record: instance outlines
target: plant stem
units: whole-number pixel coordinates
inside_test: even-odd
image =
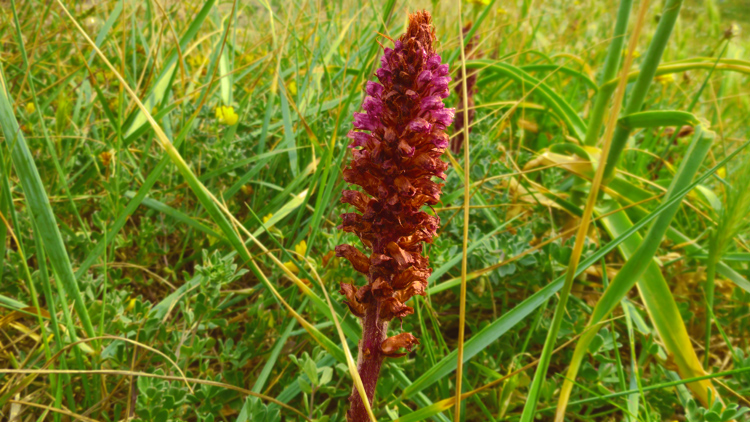
[[[388,322],[380,319],[380,301],[375,301],[368,308],[362,321],[363,335],[359,343],[357,370],[363,383],[370,406],[372,405],[382,363],[385,357],[381,350],[381,345],[387,336]],[[357,389],[353,387],[351,395],[349,399],[351,406],[347,414],[347,422],[364,422],[370,420],[364,404]]]
[[[622,0],[619,7],[617,19],[613,35],[612,42],[609,47],[604,68],[599,81],[600,89],[597,95],[594,107],[589,118],[588,127],[584,144],[590,146],[596,145],[601,129],[607,109],[607,105],[615,89],[616,85],[612,85],[604,90],[603,85],[615,77],[620,64],[621,54],[632,6],[632,0]]]
[[[625,116],[640,111],[656,72],[680,11],[683,0],[667,0],[655,34],[644,59],[640,72],[632,90],[622,115]],[[618,125],[615,130],[612,140],[612,144],[606,162],[604,177],[605,184],[612,178],[621,154],[630,135],[630,129],[625,128]]]
[[[707,264],[706,275],[705,293],[707,305],[713,311],[714,300],[715,282],[716,267],[721,256],[719,249],[719,242],[716,241],[719,234],[713,232]],[[705,329],[705,344],[704,367],[709,369],[710,357],[710,341],[712,329],[712,323],[711,312],[706,312]]]
[[[459,301],[459,324],[456,379],[455,383],[456,389],[456,404],[454,408],[454,422],[461,422],[461,402],[463,371],[463,364],[465,329],[468,258],[468,249],[469,235],[471,191],[470,178],[470,155],[469,132],[469,118],[465,48],[465,39],[460,50],[462,82],[461,83],[462,114],[463,120],[464,175],[463,232],[461,282]],[[459,6],[459,31],[461,31],[463,24],[461,20],[461,2],[457,2]]]

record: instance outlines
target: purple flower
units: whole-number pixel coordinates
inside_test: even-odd
[[[429,70],[423,70],[419,75],[417,79],[417,82],[420,86],[433,80],[433,75],[431,71]]]
[[[376,71],[376,75],[381,83],[386,84],[390,84],[392,80],[392,76],[390,71],[384,68],[381,68]]]
[[[430,70],[435,69],[440,65],[441,61],[441,56],[437,54],[432,54],[434,55],[430,56],[425,64],[425,67]]]
[[[420,106],[421,111],[426,111],[445,108],[441,97],[435,96],[429,96],[422,98]]]
[[[408,129],[414,132],[418,132],[422,133],[429,132],[431,126],[429,122],[423,118],[418,117],[408,123]],[[442,105],[442,100],[441,103]]]
[[[446,76],[442,76],[444,77],[437,77],[433,79],[433,88],[438,91],[447,90],[451,78]]]
[[[384,89],[382,85],[376,82],[370,81],[368,81],[366,85],[366,91],[368,95],[379,98],[382,94]]]
[[[354,141],[349,146],[349,148],[354,148],[368,145],[373,139],[372,135],[364,132],[356,132],[352,131],[347,134],[347,136]]]
[[[448,64],[443,64],[439,66],[438,66],[436,71],[434,72],[439,76],[445,76],[449,74],[449,68]]]
[[[360,129],[364,130],[375,131],[379,124],[378,120],[366,113],[354,113],[354,120],[353,124],[356,129]]]
[[[433,110],[431,112],[432,116],[435,121],[435,124],[440,125],[444,129],[452,123],[454,116],[455,112],[455,108],[443,108],[445,109]]]
[[[379,118],[383,111],[383,104],[381,100],[371,96],[365,98],[362,106],[367,112],[370,118]]]

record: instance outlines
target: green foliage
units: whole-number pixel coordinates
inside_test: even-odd
[[[178,382],[170,382],[154,378],[139,377],[137,383],[137,394],[135,414],[145,421],[160,421],[165,422],[170,421],[177,422],[181,420],[178,416],[183,412],[178,412],[181,407],[188,403],[187,396],[188,390]],[[155,371],[155,375],[164,375],[163,371],[160,369]]]
[[[248,397],[235,422],[246,422],[250,421],[269,422],[281,422],[281,413],[277,406],[264,404],[261,400],[256,397]]]
[[[19,409],[19,420],[68,420],[65,414],[16,402],[22,400],[96,420],[177,421],[343,421],[353,384],[331,313],[336,312],[350,350],[355,353],[360,329],[338,294],[338,282],[362,283],[362,276],[331,254],[334,247],[357,239],[340,231],[341,168],[350,157],[346,137],[386,38],[400,35],[407,11],[431,7],[442,57],[450,62],[455,84],[460,58],[457,2],[265,2],[152,2],[101,1],[85,6],[62,1],[114,68],[110,70],[55,1],[12,1],[0,26],[2,81],[0,100],[0,362],[0,420]],[[598,198],[568,302],[552,340],[554,347],[572,343],[550,355],[548,375],[534,384],[534,362],[541,356],[576,240],[575,233],[600,155],[601,138],[633,23],[617,21],[613,2],[462,2],[462,22],[474,21],[479,41],[465,66],[477,75],[476,114],[469,140],[471,188],[463,383],[465,391],[487,387],[462,399],[464,420],[518,420],[528,402],[536,405],[536,420],[551,420],[574,349],[603,296],[614,310],[591,333],[591,343],[580,351],[581,369],[574,381],[567,415],[581,420],[748,421],[747,403],[737,398],[750,396],[748,192],[750,125],[748,38],[750,19],[742,0],[685,2],[671,34],[654,36],[667,10],[657,1],[647,13],[625,95],[638,91],[641,101],[619,117],[622,147],[610,181]],[[425,248],[434,270],[426,297],[412,299],[415,317],[391,323],[391,333],[413,332],[421,341],[413,353],[385,363],[374,406],[378,420],[450,420],[457,362],[464,194],[463,156],[456,156],[434,213],[442,219],[438,238]],[[701,404],[677,374],[679,358],[655,311],[667,305],[709,374],[737,370],[722,377],[721,400]],[[718,133],[706,160],[693,166],[699,184],[676,203],[672,221],[662,221],[665,193],[690,153],[690,138],[679,127],[698,123]],[[656,220],[665,233],[652,236],[647,273],[614,299],[603,293],[635,265],[627,259]],[[154,117],[163,138],[114,75],[117,70]],[[664,41],[664,52],[647,53],[654,39]],[[329,310],[321,284],[334,304]],[[617,25],[626,36],[612,37]]]
[[[735,403],[729,405],[725,407],[718,400],[713,402],[710,408],[705,408],[699,405],[691,398],[686,405],[688,422],[726,422],[738,419],[750,411],[750,408],[741,408]]]

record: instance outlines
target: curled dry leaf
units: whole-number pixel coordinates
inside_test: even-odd
[[[410,333],[402,333],[388,338],[382,342],[381,347],[382,352],[387,356],[392,357],[401,357],[407,354],[405,352],[397,352],[401,349],[405,349],[410,352],[414,346],[419,344],[419,340]]]

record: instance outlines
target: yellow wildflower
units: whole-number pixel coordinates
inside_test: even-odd
[[[300,255],[304,256],[307,250],[307,245],[305,240],[301,240],[294,248],[296,253]]]
[[[192,67],[197,67],[201,65],[206,61],[206,57],[200,53],[196,53],[198,54],[190,55],[186,60],[188,64]]]
[[[295,264],[290,261],[288,261],[283,263],[284,267],[285,267],[294,274],[298,274],[299,273],[299,269],[298,268]]]
[[[110,100],[108,102],[109,109],[114,113],[118,112],[119,110],[120,105],[119,96],[115,97],[114,97]]]
[[[287,88],[289,93],[294,96],[295,95],[297,94],[297,88],[296,81],[292,80],[288,85]]]
[[[491,0],[466,0],[467,3],[478,5],[489,5],[490,1]]]
[[[32,114],[36,111],[35,104],[32,102],[28,102],[25,106],[25,110],[27,114]]]
[[[666,85],[675,81],[674,75],[672,74],[666,74],[664,75],[660,75],[655,78],[657,81],[664,85]]]
[[[248,184],[249,185],[242,185],[240,189],[243,194],[247,196],[250,196],[253,192],[254,190],[252,186]]]
[[[735,23],[733,23],[725,30],[724,35],[724,39],[732,39],[732,38],[737,36],[741,33],[741,29],[739,25]]]
[[[641,55],[639,51],[637,49],[633,51],[633,58],[637,58]],[[622,55],[623,57],[627,56],[628,52],[627,48],[622,50]]]
[[[247,66],[251,65],[254,61],[256,61],[258,57],[256,54],[252,53],[247,53],[240,56],[240,62],[242,66]]]
[[[270,213],[268,214],[262,218],[262,220],[264,224],[268,223],[273,216],[273,215],[274,214]]]
[[[113,157],[113,155],[111,151],[103,151],[103,152],[99,154],[99,157],[102,162],[103,167],[109,167]]]
[[[216,118],[220,124],[231,126],[238,122],[238,116],[234,111],[233,107],[229,106],[220,106],[216,108],[215,113]]]

